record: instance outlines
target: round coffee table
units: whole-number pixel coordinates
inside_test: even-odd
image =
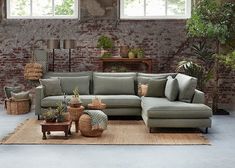
[[[75,122],[75,127],[76,133],[78,133],[79,127],[79,119],[83,112],[85,108],[83,107],[85,106],[75,107],[68,106],[67,108],[67,112],[68,111],[70,115],[70,119]]]

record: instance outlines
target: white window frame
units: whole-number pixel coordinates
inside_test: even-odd
[[[62,15],[59,16],[55,15],[55,11],[54,8],[55,8],[54,4],[54,0],[52,0],[52,4],[53,14],[52,16],[33,16],[32,13],[33,8],[32,5],[32,0],[30,0],[30,16],[11,16],[10,13],[10,0],[7,0],[7,19],[78,19],[79,17],[80,9],[79,11],[80,5],[80,0],[75,0],[75,4],[74,15],[70,16]]]
[[[148,20],[165,19],[187,19],[191,17],[191,11],[192,7],[191,0],[185,0],[185,14],[183,15],[167,15],[167,4],[165,10],[165,15],[163,16],[146,16],[146,9],[146,5],[144,5],[144,14],[145,16],[125,16],[124,13],[124,1],[126,0],[120,0],[120,19],[123,20]],[[144,4],[146,4],[146,0],[144,0]],[[167,1],[169,0],[166,0],[166,5],[167,3]]]

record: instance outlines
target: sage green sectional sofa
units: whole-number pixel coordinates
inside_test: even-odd
[[[64,94],[68,102],[71,98],[75,87],[79,87],[80,97],[85,107],[90,103],[95,96],[99,96],[108,107],[103,111],[109,116],[142,116],[143,119],[146,125],[149,129],[156,127],[185,127],[206,128],[206,130],[211,127],[212,110],[204,104],[204,93],[195,89],[197,80],[186,75],[173,73],[157,74],[136,73],[132,72],[122,73],[85,72],[66,72],[62,73],[50,72],[44,75],[41,85],[36,88],[35,113],[40,117],[43,112],[50,107],[55,108],[58,102],[64,101]],[[149,84],[149,96],[138,96],[138,85],[141,84]],[[163,93],[158,93],[155,97],[155,91],[150,92],[150,86],[158,90],[158,80],[165,81]]]

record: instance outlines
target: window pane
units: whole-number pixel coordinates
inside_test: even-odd
[[[30,0],[10,0],[10,16],[29,16],[30,14]]]
[[[63,15],[70,16],[74,15],[75,11],[74,10],[75,0],[55,0],[54,5],[55,3],[55,15]]]
[[[168,0],[168,2],[167,15],[184,15],[185,13],[185,0]]]
[[[124,0],[124,16],[144,16],[144,0]]]
[[[51,16],[53,15],[52,4],[52,0],[32,0],[32,15],[35,16]]]
[[[165,4],[166,4],[166,0],[146,0],[146,16],[162,16],[166,15]]]

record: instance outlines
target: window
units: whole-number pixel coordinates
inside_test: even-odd
[[[185,19],[190,17],[191,15],[191,0],[121,0],[120,3],[120,9],[121,19]]]
[[[46,19],[53,18],[51,19],[62,18],[78,18],[78,0],[7,0],[7,18],[14,19],[18,19],[16,18],[23,19]]]

